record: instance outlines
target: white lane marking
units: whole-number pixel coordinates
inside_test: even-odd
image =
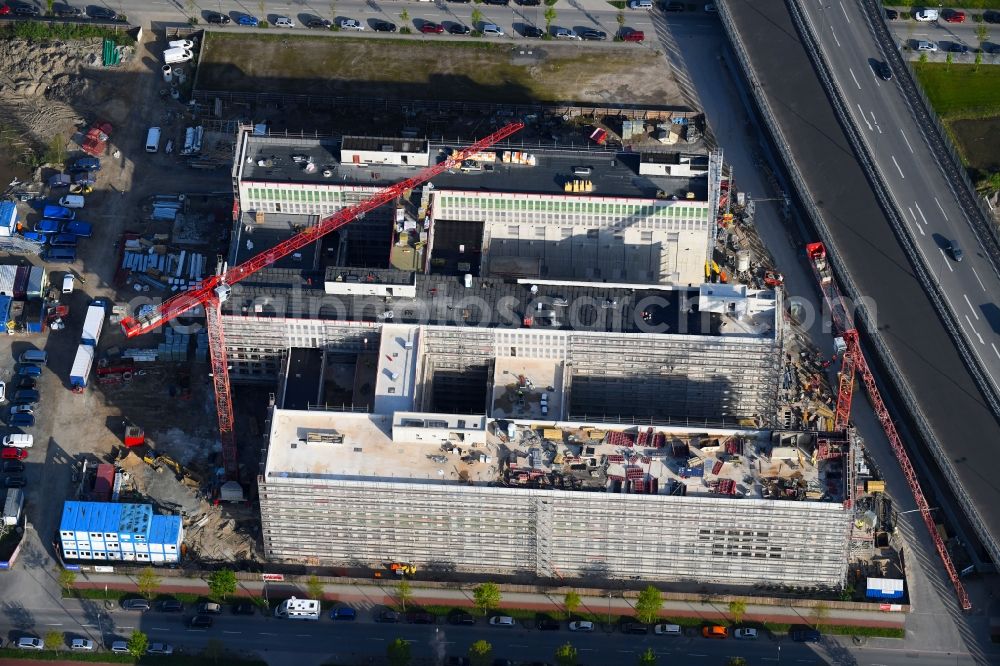
[[[908,207],[908,211],[916,224],[917,220],[916,216],[911,207]]]
[[[917,202],[915,202],[915,206],[920,215],[922,219],[924,224],[927,226],[928,222]]]
[[[994,343],[991,343],[991,347],[992,347],[996,355],[1000,358],[1000,349],[999,351]]]
[[[122,629],[133,629],[136,627],[130,626],[123,626],[118,628]]]
[[[840,6],[849,25],[851,21],[842,2],[839,2]]]
[[[838,48],[841,48],[841,45],[836,35],[834,30],[831,25],[830,31],[834,39],[837,44]]]
[[[294,636],[299,637],[311,637],[311,635],[307,634],[297,634]]]
[[[259,632],[259,635],[275,636],[280,634],[275,633],[261,632]],[[372,640],[385,640],[383,639],[373,639],[369,638]]]
[[[48,626],[52,626],[54,627],[59,626],[63,626],[63,624],[61,623],[49,623],[45,625]]]
[[[902,171],[896,159],[893,154],[893,156],[891,156],[893,162],[899,172],[901,177],[905,179],[905,176]]]
[[[228,634],[240,634],[243,632],[235,631],[225,631],[225,630],[221,633]]]
[[[170,628],[160,627],[151,627],[151,630],[164,631],[170,631]]]
[[[858,89],[861,90],[861,87],[854,73],[852,68],[849,67],[849,70],[852,77]]]
[[[937,198],[938,197],[934,197],[934,199],[939,209],[944,217],[946,221],[948,221],[948,217],[940,203]]]
[[[516,644],[511,644],[510,647],[519,648],[527,648],[530,646],[526,645]]]
[[[869,130],[873,130],[871,123],[868,122],[867,117],[864,112],[859,103],[858,106],[859,112],[861,115],[862,119],[866,124]]]
[[[974,267],[970,266],[971,269],[980,285],[983,291],[987,291],[985,286],[982,282],[977,272]]]
[[[969,307],[977,321],[979,320],[979,317],[972,305],[967,295],[963,293],[963,297],[964,297]]]
[[[948,267],[951,272],[954,272],[954,270],[950,263],[948,261],[947,257],[944,252],[943,249],[939,248],[939,250],[944,260],[945,265]]]
[[[983,339],[981,335],[975,329],[972,324],[971,320],[969,319],[968,315],[964,315],[966,319],[969,324],[969,326],[975,334],[981,344],[985,344]]]
[[[911,154],[915,152],[914,151],[903,131],[904,130],[900,129],[901,134],[903,137],[911,153]]]
[[[688,653],[688,656],[695,657],[705,657],[709,656],[707,654],[693,653]]]
[[[916,227],[921,234],[922,236],[926,236],[926,235],[922,227],[918,225]]]

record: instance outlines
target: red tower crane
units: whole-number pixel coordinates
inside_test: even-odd
[[[359,203],[346,207],[323,219],[316,225],[222,273],[205,278],[198,286],[172,297],[146,312],[123,320],[121,325],[126,336],[130,338],[143,334],[197,307],[204,307],[208,337],[224,469],[228,480],[238,480],[238,458],[233,423],[233,417],[221,308],[229,296],[232,285],[351,222],[359,216],[375,209],[461,163],[468,156],[483,150],[512,135],[524,127],[522,122],[514,122],[467,147],[454,153],[443,161],[421,171],[413,177],[382,189]]]
[[[859,374],[867,389],[871,403],[911,490],[917,506],[957,595],[962,610],[970,610],[972,606],[949,553],[933,519],[929,505],[924,495],[915,471],[892,419],[882,399],[874,378],[861,350],[858,332],[836,284],[827,257],[825,247],[822,243],[811,243],[806,246],[807,255],[812,265],[831,316],[835,331],[843,340],[842,363],[835,416],[835,430],[841,431],[846,429],[849,421],[855,376]],[[848,473],[848,479],[853,478],[853,474]]]

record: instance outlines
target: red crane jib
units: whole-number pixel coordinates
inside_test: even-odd
[[[525,125],[521,122],[514,122],[452,155],[436,165],[428,167],[413,177],[385,188],[363,201],[340,210],[324,219],[314,226],[235,267],[231,268],[223,275],[206,277],[199,286],[170,298],[149,312],[139,317],[127,317],[122,322],[122,328],[127,337],[131,338],[149,331],[197,306],[206,304],[215,299],[215,289],[221,284],[232,285],[354,220],[359,216],[391,201],[404,192],[420,185],[461,163],[467,156],[485,149],[521,130]]]

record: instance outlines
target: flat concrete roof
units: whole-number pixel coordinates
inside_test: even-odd
[[[318,217],[311,215],[301,215],[285,213],[267,213],[262,215],[262,222],[258,222],[258,216],[244,212],[240,220],[241,224],[231,259],[231,265],[239,264],[288,239],[300,231],[313,226],[318,222]],[[314,270],[318,265],[317,257],[322,242],[319,238],[315,243],[310,244],[291,254],[276,261],[272,266],[281,269],[291,269]]]
[[[688,192],[693,192],[697,201],[706,201],[708,194],[706,177],[693,178],[639,175],[639,153],[590,152],[544,149],[531,151],[538,161],[536,166],[496,163],[476,172],[451,171],[441,174],[432,180],[436,189],[447,189],[567,195],[563,188],[565,182],[582,178],[573,174],[574,167],[588,166],[592,172],[585,178],[594,184],[594,191],[587,195],[645,198],[676,196],[683,200]],[[371,165],[363,167],[340,163],[341,144],[335,139],[292,139],[247,135],[246,158],[242,166],[241,180],[283,183],[385,186],[413,176],[419,168],[412,166]],[[429,146],[431,164],[437,164],[451,150],[462,146],[432,142]],[[308,156],[317,169],[308,173],[293,156]],[[363,137],[351,137],[352,142],[360,141]],[[386,139],[371,138],[377,143]]]
[[[392,415],[274,410],[265,475],[268,483],[280,479],[395,481],[440,484],[496,484],[512,487],[702,496],[740,496],[748,498],[843,502],[844,470],[840,461],[812,461],[816,434],[745,431],[730,435],[678,430],[648,432],[645,428],[601,429],[575,424],[535,424],[529,421],[490,422],[485,445],[460,446],[451,444],[392,441]],[[509,423],[516,429],[513,441],[507,437]]]
[[[374,402],[374,413],[393,415],[397,412],[412,411],[413,405],[418,354],[417,342],[418,331],[414,326],[394,324],[387,324],[383,326],[379,351],[380,355]]]

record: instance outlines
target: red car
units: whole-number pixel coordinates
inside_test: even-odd
[[[965,22],[966,18],[966,14],[964,12],[952,10],[950,10],[945,13],[944,18],[945,21],[951,23],[961,23]]]
[[[28,455],[28,449],[12,447],[4,447],[0,456],[4,459],[9,459],[24,460]]]
[[[420,32],[424,33],[439,34],[444,32],[444,28],[441,24],[430,22],[424,22],[420,27]]]
[[[8,15],[12,12],[10,6],[5,3],[1,5],[0,6],[0,15]]]
[[[622,40],[626,42],[644,42],[644,32],[642,31],[630,29],[623,29],[621,36]]]

